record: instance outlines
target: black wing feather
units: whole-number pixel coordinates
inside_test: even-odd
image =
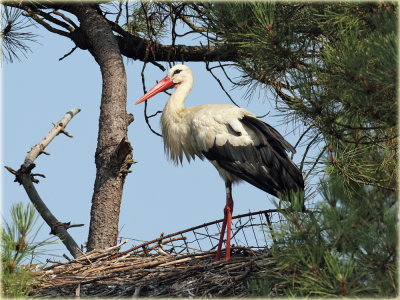
[[[246,116],[239,120],[254,132],[260,140],[260,145],[256,146],[251,145],[245,146],[233,146],[228,142],[221,146],[215,145],[207,151],[202,153],[207,159],[217,161],[222,168],[266,192],[276,196],[280,193],[286,194],[292,191],[304,191],[304,183],[302,175],[300,171],[289,158],[286,151],[294,151],[294,148],[273,128],[269,125],[255,118]]]

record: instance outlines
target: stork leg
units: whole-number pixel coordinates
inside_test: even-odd
[[[225,260],[228,261],[230,260],[230,251],[231,229],[232,218],[233,206],[233,202],[231,188],[232,185],[230,181],[225,182],[226,188],[226,204],[224,208],[224,217],[222,227],[221,229],[219,242],[215,259],[215,261],[219,261],[220,259],[222,248],[223,240],[225,233],[225,229],[227,233],[226,244],[226,255]]]

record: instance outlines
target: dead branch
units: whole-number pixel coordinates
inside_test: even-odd
[[[61,222],[53,215],[39,195],[33,183],[39,181],[32,176],[39,175],[37,174],[32,174],[31,171],[35,166],[34,162],[39,155],[45,153],[44,149],[48,146],[53,139],[60,133],[65,132],[65,128],[70,121],[76,114],[80,112],[80,109],[70,109],[59,122],[57,122],[47,135],[39,143],[32,147],[26,156],[24,162],[17,172],[8,167],[5,168],[12,173],[16,177],[14,181],[18,182],[23,185],[24,188],[27,193],[29,198],[39,213],[51,229],[51,234],[57,235],[67,248],[73,257],[81,256],[82,252],[77,244],[67,231],[68,228],[73,227],[81,226],[81,224],[73,225]]]

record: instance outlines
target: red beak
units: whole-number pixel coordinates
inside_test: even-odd
[[[157,84],[152,88],[142,97],[134,104],[138,104],[142,102],[147,100],[160,92],[161,92],[174,85],[175,83],[167,76],[164,78]]]

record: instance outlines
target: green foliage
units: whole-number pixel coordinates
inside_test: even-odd
[[[322,84],[326,85],[324,97],[337,98],[343,106],[339,108],[340,114],[339,124],[353,126],[350,122],[361,118],[366,124],[359,125],[378,127],[395,126],[397,117],[395,113],[396,107],[397,49],[397,11],[391,7],[376,5],[360,5],[356,6],[348,4],[343,5],[341,9],[329,10],[325,13],[326,27],[333,23],[335,31],[329,43],[324,43],[323,56],[324,67],[317,75],[320,79]]]
[[[281,211],[287,221],[273,230],[278,242],[273,245],[270,261],[271,268],[261,277],[253,279],[249,286],[255,296],[263,296],[272,295],[271,290],[276,292],[280,295],[305,297],[310,296],[331,297],[344,296],[351,297],[372,296],[392,297],[398,294],[397,265],[397,207],[394,195],[388,195],[374,188],[369,188],[353,183],[352,189],[339,177],[332,177],[321,182],[321,192],[323,199],[315,212],[304,214],[291,210]]]
[[[319,34],[318,19],[313,16],[310,9],[305,9],[303,4],[295,4],[289,5],[268,1],[264,2],[220,3],[210,8],[208,15],[210,22],[209,26],[221,37],[220,43],[229,43],[238,48],[241,53],[238,62],[243,71],[243,77],[242,84],[272,84],[284,78],[288,71],[301,65],[314,53],[311,49],[315,46],[316,42],[312,37]]]
[[[277,108],[289,118],[309,127],[308,136],[311,141],[307,149],[321,136],[325,152],[311,159],[310,165],[318,165],[319,175],[325,175],[319,185],[320,201],[312,212],[302,213],[302,197],[294,197],[296,204],[281,203],[288,208],[280,210],[286,221],[273,229],[277,241],[272,248],[267,271],[248,283],[253,296],[382,297],[395,297],[398,293],[397,262],[397,133],[397,79],[398,73],[397,2],[343,2],[337,3],[254,1],[250,2],[237,2],[173,3],[169,2],[129,3],[130,10],[123,27],[131,33],[156,41],[161,39],[172,26],[172,45],[178,36],[175,27],[179,19],[197,33],[202,33],[210,45],[222,44],[234,47],[239,54],[236,63],[243,74],[237,85],[248,85],[251,93],[257,86],[273,91],[277,100]],[[37,247],[30,248],[26,238],[31,218],[26,216],[19,227],[6,226],[3,235],[3,273],[10,277],[23,272],[22,261],[30,253],[37,252]],[[17,282],[26,287],[22,274],[19,280],[8,280],[8,285]],[[7,22],[3,26],[3,36],[7,37]],[[21,214],[14,219],[24,219]]]
[[[170,13],[168,9],[162,9],[163,7],[160,3],[144,2],[130,2],[129,5],[132,12],[128,16],[123,28],[130,33],[141,37],[159,42],[161,39],[167,36],[168,22],[167,18]]]
[[[244,3],[219,3],[212,6],[208,13],[210,25],[220,38],[219,43],[229,43],[238,48],[242,57],[238,62],[243,72],[242,84],[261,85],[273,91],[278,98],[277,107],[295,120],[300,121],[311,128],[310,136],[322,135],[326,147],[325,153],[311,163],[318,163],[319,158],[326,167],[319,169],[324,178],[319,185],[319,202],[313,211],[305,214],[288,206],[282,213],[286,221],[273,231],[279,242],[274,244],[269,265],[271,269],[262,276],[252,280],[248,285],[255,296],[285,296],[352,297],[371,296],[392,297],[398,295],[397,270],[397,204],[396,200],[397,184],[397,114],[397,5],[393,3],[340,3],[330,4],[306,3],[248,2]]]
[[[318,133],[323,137],[331,158],[327,161],[330,174],[341,175],[352,181],[394,190],[397,161],[397,54],[397,4],[388,2],[376,3],[343,3],[337,4],[260,2],[232,3],[214,3],[207,13],[209,25],[219,38],[218,43],[228,43],[237,48],[241,55],[238,62],[243,74],[240,85],[249,84],[251,92],[257,86],[265,87],[275,93],[278,100],[276,107],[293,119],[307,125],[312,129],[309,135],[311,141]]]
[[[2,295],[5,297],[20,297],[27,296],[30,292],[35,279],[32,271],[35,267],[34,262],[36,262],[39,256],[48,253],[42,248],[48,245],[56,242],[54,238],[49,238],[43,241],[35,242],[35,239],[41,227],[35,230],[35,225],[38,219],[38,216],[35,209],[31,204],[25,205],[22,203],[17,203],[11,207],[11,223],[3,222],[1,238],[2,279]]]
[[[2,46],[1,50],[2,54],[1,59],[7,62],[13,63],[14,59],[20,60],[21,55],[26,57],[26,54],[30,51],[29,44],[31,42],[36,42],[37,35],[26,30],[33,25],[28,19],[22,16],[22,12],[18,9],[10,7],[5,6],[1,6],[1,28],[0,35]]]

